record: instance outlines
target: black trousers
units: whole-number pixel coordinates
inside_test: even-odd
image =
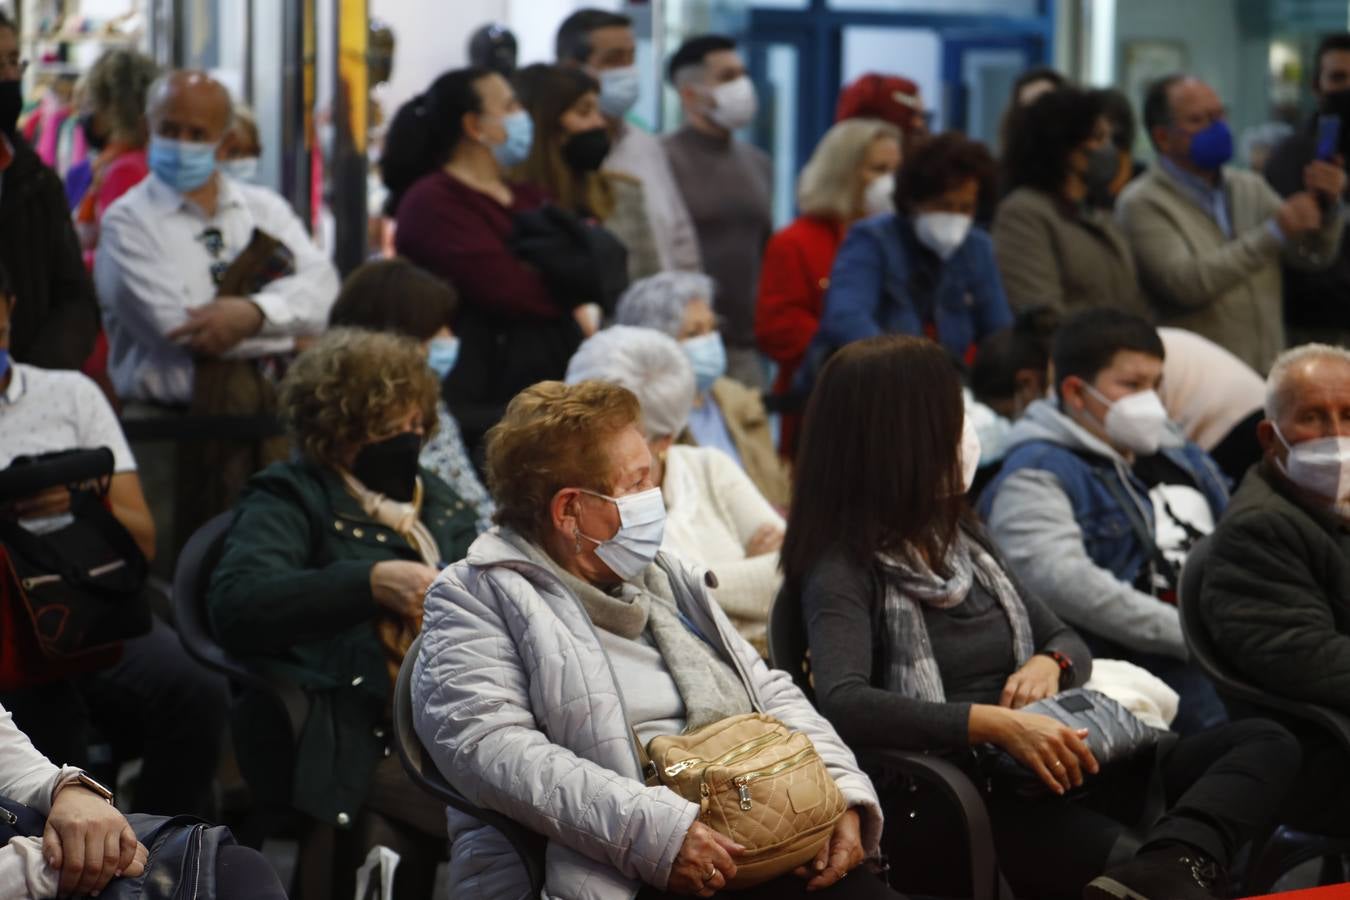
[[[1134,852],[1169,843],[1188,844],[1227,868],[1237,851],[1274,818],[1299,766],[1300,753],[1297,741],[1279,725],[1263,720],[1244,720],[1180,738],[1156,758],[1167,811],[1156,822],[1139,830],[1153,776],[1154,754],[1106,774],[1079,796],[1030,799],[995,789],[986,797],[1000,868],[1016,895],[1042,900],[1078,900],[1083,886],[1111,865],[1129,859]],[[899,886],[912,892],[968,897],[967,851],[956,821],[939,803],[936,811],[916,812],[916,795],[899,786],[885,793],[887,825],[883,841]]]
[[[81,766],[110,779],[116,775],[89,758],[90,731],[96,728],[111,744],[118,762],[141,756],[143,763],[132,811],[160,815],[190,814],[213,820],[211,788],[221,749],[229,699],[228,686],[224,678],[201,667],[187,655],[173,629],[156,617],[151,632],[126,643],[122,660],[106,669],[69,680],[0,695],[0,701],[38,750],[55,763]]]
[[[904,900],[903,896],[893,890],[878,876],[871,873],[863,867],[859,867],[832,886],[824,890],[808,893],[806,889],[807,880],[789,874],[744,891],[725,892],[725,897],[733,897],[737,900],[790,900],[794,898],[828,898],[832,900]],[[647,887],[638,893],[636,900],[676,900],[679,895]]]

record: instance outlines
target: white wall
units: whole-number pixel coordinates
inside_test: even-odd
[[[588,7],[617,10],[622,6],[621,0],[454,0],[451,4],[431,3],[426,0],[369,0],[370,17],[382,20],[393,29],[397,43],[391,83],[381,89],[380,98],[388,115],[392,115],[399,105],[421,91],[441,72],[467,64],[467,43],[473,32],[488,22],[502,22],[512,29],[519,43],[519,60],[522,65],[553,59],[553,42],[557,27],[567,15],[579,8]]]

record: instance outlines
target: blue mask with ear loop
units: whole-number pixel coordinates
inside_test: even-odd
[[[1231,131],[1225,121],[1219,120],[1192,136],[1187,156],[1195,166],[1205,171],[1215,171],[1231,160],[1233,153],[1233,139]]]
[[[438,377],[443,380],[454,367],[458,358],[460,343],[459,338],[455,337],[431,338],[428,350],[428,364],[436,373]]]

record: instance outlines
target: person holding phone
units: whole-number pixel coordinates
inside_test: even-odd
[[[1326,37],[1317,50],[1314,63],[1312,88],[1319,107],[1300,130],[1284,140],[1272,151],[1264,169],[1265,178],[1280,196],[1288,197],[1302,189],[1302,169],[1315,159],[1343,167],[1350,158],[1350,33],[1343,32]],[[1350,339],[1350,309],[1343,300],[1350,292],[1350,245],[1344,235],[1330,267],[1315,272],[1286,265],[1283,279],[1286,293],[1285,322],[1290,346],[1313,342],[1345,345]],[[1334,208],[1345,197],[1323,194],[1320,199],[1323,209]]]
[[[1156,166],[1126,187],[1117,204],[1118,217],[1133,251],[1141,283],[1159,323],[1193,330],[1225,347],[1262,374],[1286,345],[1280,264],[1300,270],[1326,270],[1337,258],[1344,222],[1339,202],[1323,207],[1318,198],[1340,198],[1346,184],[1345,170],[1330,162],[1311,159],[1301,166],[1283,198],[1256,174],[1227,166],[1234,149],[1223,102],[1211,86],[1192,76],[1176,73],[1152,84],[1145,95],[1144,116],[1145,128],[1159,156]]]

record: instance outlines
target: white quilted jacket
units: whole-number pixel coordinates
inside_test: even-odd
[[[465,559],[443,571],[426,596],[423,643],[414,669],[413,702],[416,731],[446,778],[474,804],[497,810],[548,838],[545,897],[563,900],[631,900],[643,882],[662,888],[698,808],[667,789],[644,787],[619,688],[595,630],[580,601],[551,573],[526,558],[493,530],[477,538]],[[785,672],[769,669],[709,597],[700,578],[667,555],[668,567],[684,576],[674,590],[684,612],[702,633],[720,638],[720,651],[740,674],[757,708],[810,736],[846,798],[862,814],[864,846],[869,855],[877,852],[883,821],[875,790],[833,728],[816,712]],[[452,849],[449,878],[452,897],[515,900],[530,894],[524,870],[504,838],[470,818],[448,811]]]

